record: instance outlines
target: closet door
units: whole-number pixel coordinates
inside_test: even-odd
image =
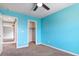
[[[2,48],[3,43],[2,45],[2,43],[3,39],[2,41],[3,35],[2,36],[3,32],[2,21],[2,16],[0,14],[0,55],[3,49]]]

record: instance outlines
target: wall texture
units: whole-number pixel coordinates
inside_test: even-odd
[[[41,28],[42,32],[41,30],[42,42],[44,44],[45,44],[57,47],[58,48],[73,52],[74,53],[79,54],[79,4],[75,4],[71,6],[57,12],[46,17],[41,20],[41,26],[42,24]]]
[[[6,15],[13,16],[18,18],[18,38],[17,42],[18,40],[17,47],[19,48],[23,47],[27,47],[28,43],[26,42],[28,42],[27,35],[27,23],[28,19],[34,20],[37,21],[38,26],[37,27],[38,32],[37,30],[38,38],[37,36],[38,41],[37,39],[37,44],[40,44],[41,42],[41,29],[40,31],[41,28],[40,21],[41,20],[35,17],[29,16],[16,12],[6,9],[0,9],[0,13],[4,15]]]

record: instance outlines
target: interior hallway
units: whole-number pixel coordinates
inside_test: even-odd
[[[30,46],[28,48],[24,48],[16,49],[15,46],[17,45],[13,44],[10,44],[4,45],[2,54],[0,55],[3,56],[71,56],[73,55],[63,52],[60,51],[46,46],[42,45],[37,46],[33,43],[30,43]]]

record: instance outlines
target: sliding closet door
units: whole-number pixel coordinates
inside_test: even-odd
[[[2,51],[2,40],[3,34],[2,36],[3,31],[2,24],[2,16],[0,16],[0,55]]]

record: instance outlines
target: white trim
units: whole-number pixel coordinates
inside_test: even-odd
[[[16,42],[16,48],[18,48],[18,17],[14,18],[16,19],[16,40],[15,38]]]
[[[79,54],[73,53],[69,51],[61,49],[62,48],[57,48],[57,47],[45,44],[42,43],[42,45],[43,45],[56,49],[61,51],[64,52],[77,56],[79,56]]]
[[[0,54],[2,53],[3,49],[3,43],[2,45],[3,41],[3,29],[2,25],[3,27],[2,22],[2,15],[0,14],[1,26],[1,32],[2,30],[1,35],[2,33],[1,37],[1,41],[0,39],[1,43]]]
[[[27,45],[24,45],[20,46],[18,47],[17,45],[17,48],[22,48],[29,47]]]
[[[16,33],[17,37],[16,35],[17,38],[15,38],[16,42],[15,41],[16,45],[16,49],[18,47],[17,43],[18,45],[18,17],[11,16],[9,17],[14,17],[12,18],[16,19],[16,25],[15,23],[16,27],[16,30],[17,28]],[[5,15],[1,14],[2,18],[4,16],[8,16],[10,15]],[[2,40],[2,43],[3,44],[6,44],[4,43],[3,42]]]
[[[35,38],[36,42],[36,45],[38,45],[37,40],[37,21],[33,20],[31,20],[29,19],[27,23],[27,42],[29,47],[29,22],[32,21],[30,22],[35,22],[36,32],[35,31],[36,35],[35,33],[36,40]]]

